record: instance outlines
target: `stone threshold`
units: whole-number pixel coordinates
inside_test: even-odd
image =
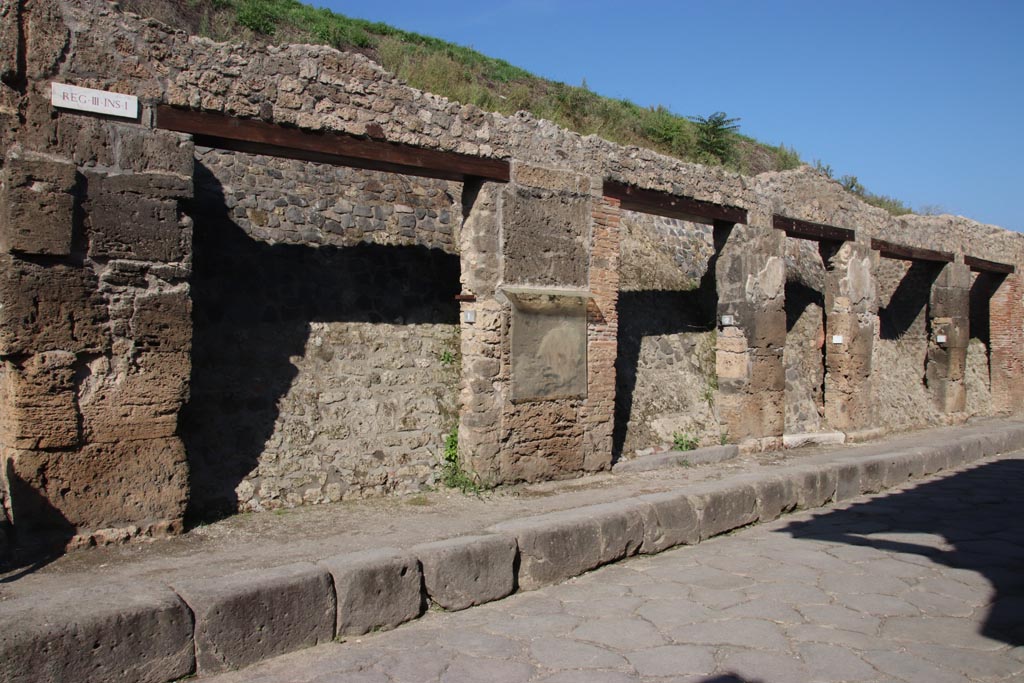
[[[772,469],[680,486],[672,490],[503,521],[475,534],[399,548],[381,548],[205,578],[179,578],[165,585],[141,580],[0,601],[0,679],[13,682],[136,681],[163,683],[194,674],[201,676],[243,667],[261,660],[344,637],[395,627],[422,615],[431,604],[446,610],[458,610],[561,581],[633,555],[657,553],[679,545],[691,545],[745,526],[773,520],[791,511],[810,509],[889,489],[915,479],[965,466],[979,459],[1024,448],[1024,422],[1003,422],[922,437],[919,445],[896,444],[868,449],[840,449]]]

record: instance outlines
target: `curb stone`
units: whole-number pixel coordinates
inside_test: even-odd
[[[214,578],[179,582],[172,587],[191,609],[194,616],[194,633],[196,668],[199,674],[217,673],[245,666],[270,657],[333,640],[336,614],[334,591],[331,576],[326,570],[311,563],[302,562],[268,569],[251,570]]]
[[[0,679],[19,683],[75,681],[137,681],[163,683],[189,675],[219,672],[329,640],[336,636],[392,627],[421,615],[428,595],[447,609],[458,609],[557,582],[637,553],[654,554],[678,545],[693,544],[752,523],[769,521],[798,508],[811,508],[898,486],[919,477],[962,467],[977,459],[1024,448],[1024,423],[987,427],[984,433],[968,431],[941,444],[873,449],[859,454],[830,453],[798,464],[575,509],[513,519],[490,527],[484,534],[422,544],[407,551],[385,548],[265,569],[246,571],[210,579],[179,581],[169,588],[139,584],[99,586],[83,596],[81,590],[0,602]]]
[[[487,535],[465,536],[413,546],[412,551],[421,563],[425,589],[428,597],[444,609],[455,611],[506,597],[513,592],[515,585],[514,568],[518,545],[514,537],[501,534]]]
[[[423,612],[422,579],[420,564],[414,555],[392,548],[382,548],[331,557],[320,561],[319,565],[329,572],[333,581],[337,607],[335,631],[337,636],[360,635],[379,629],[391,629],[420,616]]]
[[[0,680],[11,683],[63,682],[104,683],[111,681],[138,681],[148,683],[162,683],[186,676],[195,670],[192,616],[185,604],[173,591],[165,587],[132,583],[101,586],[88,592],[72,590],[47,596],[30,604],[16,600],[7,604],[0,620]]]

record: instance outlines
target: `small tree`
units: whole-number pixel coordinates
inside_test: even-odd
[[[735,140],[735,132],[740,128],[737,124],[740,118],[728,118],[724,112],[716,112],[707,117],[695,116],[688,118],[697,126],[697,146],[702,153],[717,160],[721,163],[725,163],[733,157]]]

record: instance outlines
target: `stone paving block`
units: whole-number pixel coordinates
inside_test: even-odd
[[[651,554],[661,552],[676,545],[693,544],[699,542],[699,515],[691,500],[682,492],[665,492],[640,496],[635,500],[643,506],[644,538],[640,550],[641,554]]]
[[[496,533],[509,533],[516,537],[520,555],[520,565],[517,576],[519,589],[531,590],[578,575],[600,565],[600,530],[597,524],[591,521],[575,519],[562,513],[554,513],[500,523],[487,530]]]
[[[881,491],[884,487],[883,483],[885,470],[886,457],[882,455],[867,457],[860,461],[861,479],[861,494],[877,493]]]
[[[757,497],[753,485],[727,480],[718,482],[711,482],[699,485],[688,490],[689,496],[694,505],[700,512],[700,538],[703,540],[749,524],[757,520]]]
[[[791,480],[796,490],[797,498],[797,508],[802,509],[811,509],[823,506],[834,499],[837,486],[837,472],[819,464],[788,468],[779,475]]]
[[[756,491],[758,520],[763,522],[773,520],[795,509],[798,502],[797,489],[792,479],[774,474],[759,474],[752,478],[751,483]]]
[[[323,568],[310,563],[301,562],[274,568],[252,570],[219,577],[179,582],[172,587],[187,603],[195,618],[195,650],[198,673],[202,675],[241,667],[263,659],[330,641],[334,635],[336,604],[330,574]]]
[[[882,488],[891,488],[905,483],[911,479],[921,477],[923,470],[922,457],[915,448],[887,454],[882,477]]]
[[[957,440],[946,444],[936,446],[926,447],[921,450],[922,466],[923,474],[926,476],[948,469],[954,458],[963,458],[962,451],[966,448],[961,440]]]
[[[476,536],[465,536],[414,546],[411,550],[418,558],[422,566],[424,584],[428,596],[445,610],[458,610],[499,599],[509,595],[514,589],[514,565],[517,552],[516,539],[506,533]]]
[[[336,631],[337,635],[361,635],[376,629],[390,629],[418,617],[423,611],[422,577],[420,565],[415,555],[391,547],[335,556],[319,562],[333,577],[337,606]]]
[[[192,640],[192,620],[187,608],[180,598],[167,588],[137,584],[120,584],[0,601],[0,680],[10,683],[104,683],[122,681],[162,683],[189,675],[195,668]]]
[[[573,510],[547,514],[501,523],[487,530],[496,533],[507,533],[516,537],[520,553],[519,588],[529,590],[575,576],[601,565],[637,553],[644,539],[643,506],[631,500],[583,507]]]
[[[861,495],[861,468],[858,463],[852,462],[847,462],[843,463],[837,463],[831,466],[836,475],[836,483],[835,500],[838,501],[846,500]]]

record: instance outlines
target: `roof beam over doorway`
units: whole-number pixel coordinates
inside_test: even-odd
[[[161,104],[156,111],[156,127],[192,135],[197,145],[229,150],[418,176],[461,181],[470,176],[500,182],[508,182],[510,175],[508,161],[416,147],[333,132],[315,132],[252,119],[237,118],[214,113],[179,109]]]
[[[1004,274],[1011,274],[1015,272],[1015,266],[1010,264],[1001,263],[971,256],[965,255],[964,260],[965,264],[972,270],[978,272],[986,272]]]
[[[633,211],[706,224],[712,224],[717,221],[735,224],[747,222],[747,210],[738,207],[710,202],[659,191],[645,189],[618,181],[606,180],[603,187],[604,196],[619,200],[623,210]]]
[[[837,227],[773,214],[773,228],[786,232],[787,236],[817,241],[840,242],[855,241],[855,231],[850,229]]]
[[[882,257],[894,259],[914,261],[924,261],[950,263],[954,261],[954,254],[950,252],[927,249],[923,248],[906,246],[880,239],[871,238],[871,248],[878,251]]]

